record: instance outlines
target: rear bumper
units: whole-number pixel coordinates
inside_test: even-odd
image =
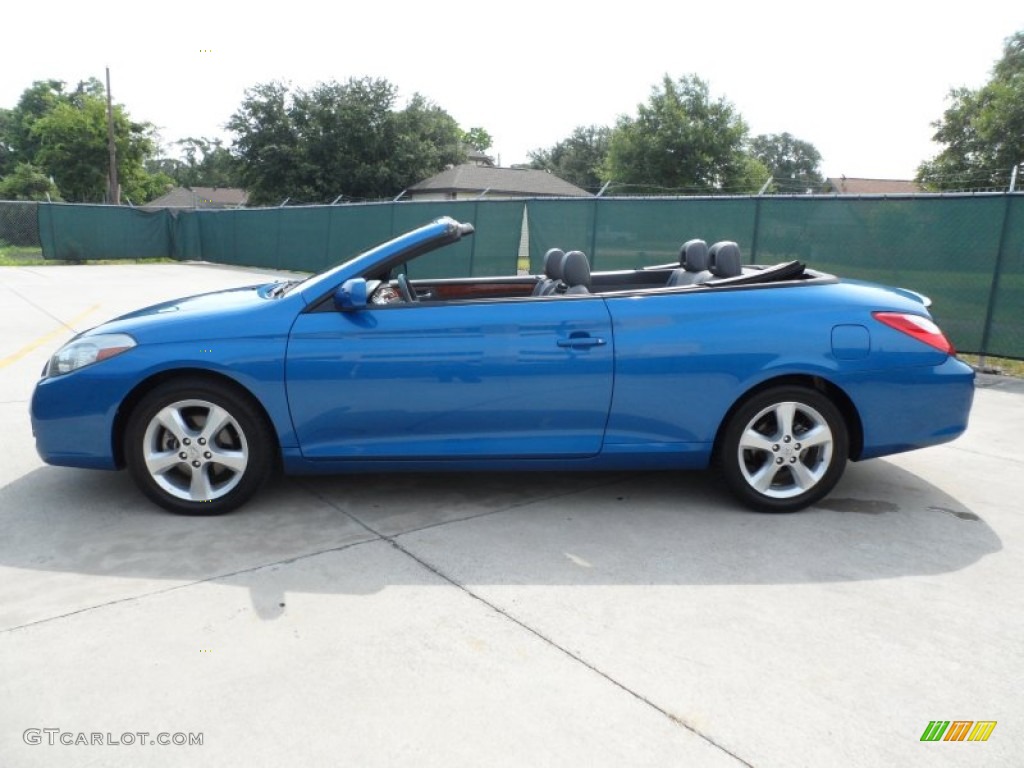
[[[953,357],[937,366],[897,369],[883,377],[877,372],[844,380],[843,386],[861,414],[863,433],[863,449],[857,459],[868,459],[948,442],[957,438],[966,430],[974,394],[974,370]]]

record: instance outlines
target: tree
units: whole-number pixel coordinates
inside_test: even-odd
[[[397,88],[385,79],[365,78],[319,84],[310,90],[296,89],[293,93],[287,85],[275,82],[257,85],[247,90],[242,104],[227,124],[236,137],[233,148],[241,163],[241,176],[254,204],[275,203],[287,198],[309,202],[327,202],[341,195],[353,200],[390,198],[425,177],[465,160],[464,133],[448,113],[416,93],[403,110],[396,110]],[[487,133],[477,128],[479,140]]]
[[[405,109],[393,115],[397,151],[392,161],[393,183],[398,192],[446,168],[465,160],[467,146],[482,151],[490,146],[490,135],[480,127],[464,133],[448,113],[419,94],[415,94]],[[465,141],[471,133],[470,142]]]
[[[0,178],[2,178],[12,171],[16,164],[16,156],[14,148],[11,143],[11,135],[13,128],[14,115],[12,110],[0,108]]]
[[[27,163],[19,163],[10,173],[0,179],[0,200],[17,200],[40,201],[49,199],[53,201],[60,201],[61,197],[56,186],[47,175],[37,168]]]
[[[824,180],[819,168],[822,156],[811,143],[797,139],[787,132],[780,134],[759,135],[750,142],[751,154],[763,164],[773,179],[773,185],[777,191],[785,193],[804,193],[818,188]]]
[[[547,149],[540,149],[529,152],[530,167],[547,171],[581,188],[597,192],[602,184],[601,171],[607,158],[611,133],[611,128],[592,125],[576,127],[570,136]]]
[[[169,177],[177,186],[188,187],[241,187],[240,162],[219,139],[213,139],[188,137],[174,142],[180,153],[179,158],[159,157],[147,161],[146,168],[151,173],[162,173]]]
[[[493,142],[492,136],[484,129],[480,127],[472,127],[463,133],[462,141],[464,145],[479,152],[484,152],[492,146]]]
[[[637,117],[621,116],[611,134],[608,155],[602,174],[632,192],[649,193],[682,192],[713,193],[718,192],[739,193],[758,191],[752,180],[764,174],[750,162],[744,148],[748,127],[733,106],[723,98],[711,100],[708,84],[693,74],[674,81],[666,74],[660,87],[654,87],[647,103],[638,105]]]
[[[257,85],[247,90],[242,104],[229,120],[227,127],[238,136],[234,143],[234,149],[242,164],[241,175],[251,203],[274,202],[291,195],[295,190],[296,153],[297,137],[288,112],[288,87],[280,83],[273,82]]]
[[[25,165],[35,168],[45,176],[53,178],[65,199],[76,202],[103,201],[106,192],[109,157],[108,152],[106,95],[103,86],[95,77],[79,83],[73,91],[66,91],[64,82],[55,80],[37,81],[24,91],[15,108],[6,112],[0,120],[0,155],[7,155],[1,160],[9,170]],[[122,194],[133,202],[142,203],[164,191],[171,179],[147,173],[144,162],[156,152],[152,124],[132,121],[123,106],[115,105],[113,111],[115,143]]]
[[[1002,58],[995,64],[990,81],[976,91],[963,87],[951,89],[948,98],[950,105],[939,120],[932,124],[936,129],[933,139],[945,147],[939,154],[919,165],[916,180],[931,190],[964,190],[1007,189],[1010,170],[1024,159],[1024,31],[1019,31],[1005,41]]]
[[[59,104],[70,102],[70,95],[64,92],[65,83],[57,80],[34,81],[22,94],[16,106],[10,111],[5,143],[9,145],[17,162],[32,162],[39,148],[38,139],[32,136],[32,128],[35,122],[45,116]]]

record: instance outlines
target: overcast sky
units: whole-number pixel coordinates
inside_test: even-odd
[[[580,124],[612,125],[620,114],[632,114],[662,76],[694,73],[710,83],[713,96],[728,98],[747,121],[752,135],[787,131],[819,148],[826,176],[911,178],[920,162],[936,153],[930,123],[941,116],[950,87],[983,85],[1001,52],[1004,39],[1024,27],[1024,1],[978,0],[968,3],[859,0],[855,3],[638,0],[610,3],[519,0],[515,2],[284,2],[122,3],[47,1],[7,3],[0,13],[0,106],[11,107],[32,80],[56,78],[72,84],[111,68],[113,96],[136,118],[157,124],[164,144],[188,136],[230,137],[222,127],[250,85],[279,79],[300,87],[366,75],[386,78],[399,87],[402,101],[418,91],[448,111],[464,127],[486,127],[503,165],[526,161],[528,151],[553,145]]]

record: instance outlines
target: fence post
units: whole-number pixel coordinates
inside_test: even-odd
[[[757,260],[759,233],[761,209],[761,200],[766,191],[774,180],[773,176],[769,176],[768,180],[764,183],[758,192],[755,199],[755,209],[751,250],[751,263],[756,264]]]
[[[592,222],[592,229],[590,241],[589,255],[589,259],[592,270],[596,261],[596,255],[595,251],[596,247],[596,237],[599,203],[596,197],[593,202],[594,212]]]
[[[469,276],[475,276],[475,255],[476,245],[478,238],[474,236],[475,237],[470,237],[470,248],[471,246],[469,264]],[[479,220],[479,212],[480,200],[478,199],[474,201],[473,216],[474,228]]]
[[[984,367],[989,344],[996,300],[998,292],[1006,247],[1007,232],[1009,227],[1011,201],[1014,196],[1010,193],[1005,193],[1004,215],[998,245],[994,269],[987,306],[978,363],[980,368]]]
[[[751,263],[756,265],[758,250],[762,197],[759,193],[755,198],[755,207],[751,251]]]

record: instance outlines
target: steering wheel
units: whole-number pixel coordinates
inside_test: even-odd
[[[410,303],[418,301],[414,294],[404,273],[399,273],[396,279],[398,287],[403,299],[406,303]]]

